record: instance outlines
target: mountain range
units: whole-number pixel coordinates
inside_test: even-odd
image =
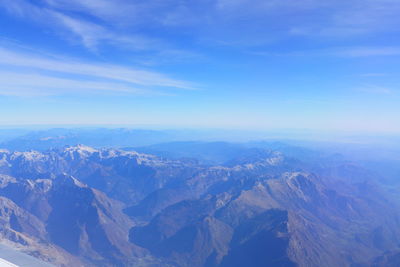
[[[380,183],[376,173],[340,155],[324,153],[309,149],[277,143],[266,143],[262,146],[237,145],[223,142],[209,143],[171,143],[138,148],[95,148],[83,145],[59,147],[41,151],[20,151],[4,149],[0,151],[0,238],[11,247],[57,266],[191,266],[195,267],[268,266],[399,266],[400,212],[394,186],[389,189]]]

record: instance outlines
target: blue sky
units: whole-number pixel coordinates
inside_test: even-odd
[[[0,125],[37,124],[97,124],[156,125],[164,127],[188,127],[233,128],[259,130],[278,129],[302,129],[383,132],[400,132],[400,15],[400,2],[396,0],[328,0],[324,1],[310,0],[179,0],[0,0],[0,99]]]

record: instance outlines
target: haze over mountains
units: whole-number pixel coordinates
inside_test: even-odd
[[[61,135],[38,132],[5,141],[0,154],[0,237],[7,245],[57,266],[194,266],[202,267],[260,266],[398,266],[400,251],[400,204],[398,200],[399,186],[396,157],[391,163],[383,159],[372,168],[366,168],[365,161],[336,153],[329,153],[326,148],[305,147],[274,141],[236,143],[193,141],[178,142],[161,136],[157,145],[155,131],[148,132],[119,130],[94,137],[76,130],[74,138],[52,138]],[[115,137],[102,146],[94,144],[111,134]],[[37,145],[36,149],[15,149],[31,145]],[[92,146],[72,143],[84,140]],[[72,142],[68,147],[64,142]]]

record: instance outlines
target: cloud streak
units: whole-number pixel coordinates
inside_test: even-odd
[[[160,42],[152,38],[137,35],[117,33],[115,29],[110,29],[99,24],[86,20],[75,18],[53,9],[45,7],[40,7],[23,0],[14,0],[10,2],[5,0],[0,0],[0,6],[6,9],[9,13],[22,18],[31,20],[44,25],[47,27],[52,27],[54,30],[61,29],[70,33],[82,43],[86,47],[91,50],[95,51],[100,44],[110,44],[118,47],[122,47],[129,50],[150,50],[160,46]]]
[[[126,23],[127,20],[132,21],[135,17],[138,6],[131,1],[117,0],[112,1],[102,0],[45,0],[49,8],[53,8],[57,10],[69,11],[82,12],[89,14],[94,17],[98,18],[104,21],[116,23]]]
[[[93,23],[75,19],[59,13],[53,13],[53,16],[58,19],[58,21],[62,23],[62,25],[79,38],[83,45],[92,50],[96,50],[99,45],[103,43],[110,44],[119,47],[123,47],[129,50],[154,50],[156,46],[161,44],[158,41],[140,36],[126,35],[122,34],[118,34],[103,27]]]
[[[380,86],[372,85],[365,85],[363,86],[356,89],[356,90],[360,92],[375,94],[388,95],[390,95],[394,93],[394,90],[393,90],[389,88]]]
[[[337,49],[330,52],[330,54],[345,57],[361,57],[380,56],[396,56],[400,55],[400,47],[357,47],[351,48],[352,47],[349,48]]]
[[[249,55],[250,54],[261,56],[293,56],[297,57],[308,56],[337,57],[352,58],[371,57],[400,56],[400,47],[389,47],[385,46],[379,47],[360,47],[356,46],[354,47],[335,47],[323,49],[314,49],[297,51],[283,52],[280,53],[264,51],[249,51]]]
[[[151,71],[141,70],[114,64],[103,64],[96,62],[86,62],[74,60],[56,56],[52,58],[14,51],[6,48],[0,48],[0,70],[5,69],[8,71],[0,71],[0,77],[1,91],[3,94],[14,95],[45,94],[55,95],[61,93],[82,91],[87,93],[100,92],[131,94],[154,94],[155,91],[165,91],[165,88],[190,89],[194,88],[187,82],[171,78],[163,74]]]
[[[114,82],[98,82],[61,78],[54,77],[37,73],[19,73],[4,71],[0,71],[0,94],[14,96],[53,96],[63,94],[89,94],[96,93],[130,95],[148,95],[152,92],[149,90],[139,89]]]
[[[104,78],[146,86],[172,87],[184,89],[192,89],[192,86],[188,83],[183,81],[172,79],[165,75],[155,72],[142,70],[111,64],[103,64],[96,62],[89,63],[87,62],[77,61],[60,57],[54,58],[54,59],[42,57],[21,53],[3,48],[0,48],[0,64],[11,66],[31,68],[48,71],[90,76],[100,78]]]

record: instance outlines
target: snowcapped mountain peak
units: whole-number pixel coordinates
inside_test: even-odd
[[[66,146],[64,149],[64,151],[78,151],[92,153],[98,152],[98,150],[94,148],[81,144],[79,144],[75,146]]]
[[[75,186],[81,188],[86,188],[87,186],[74,177],[65,173],[62,174],[55,179],[54,184],[57,186],[66,185]]]
[[[73,146],[68,146],[63,149],[62,154],[63,154],[73,160],[76,159],[80,159],[85,158],[93,154],[94,153],[98,152],[98,150],[91,147],[80,144],[79,145]]]
[[[31,150],[33,151],[19,152],[14,152],[12,153],[10,158],[13,160],[16,159],[21,159],[25,161],[37,161],[41,160],[46,157],[45,155],[37,151]]]

